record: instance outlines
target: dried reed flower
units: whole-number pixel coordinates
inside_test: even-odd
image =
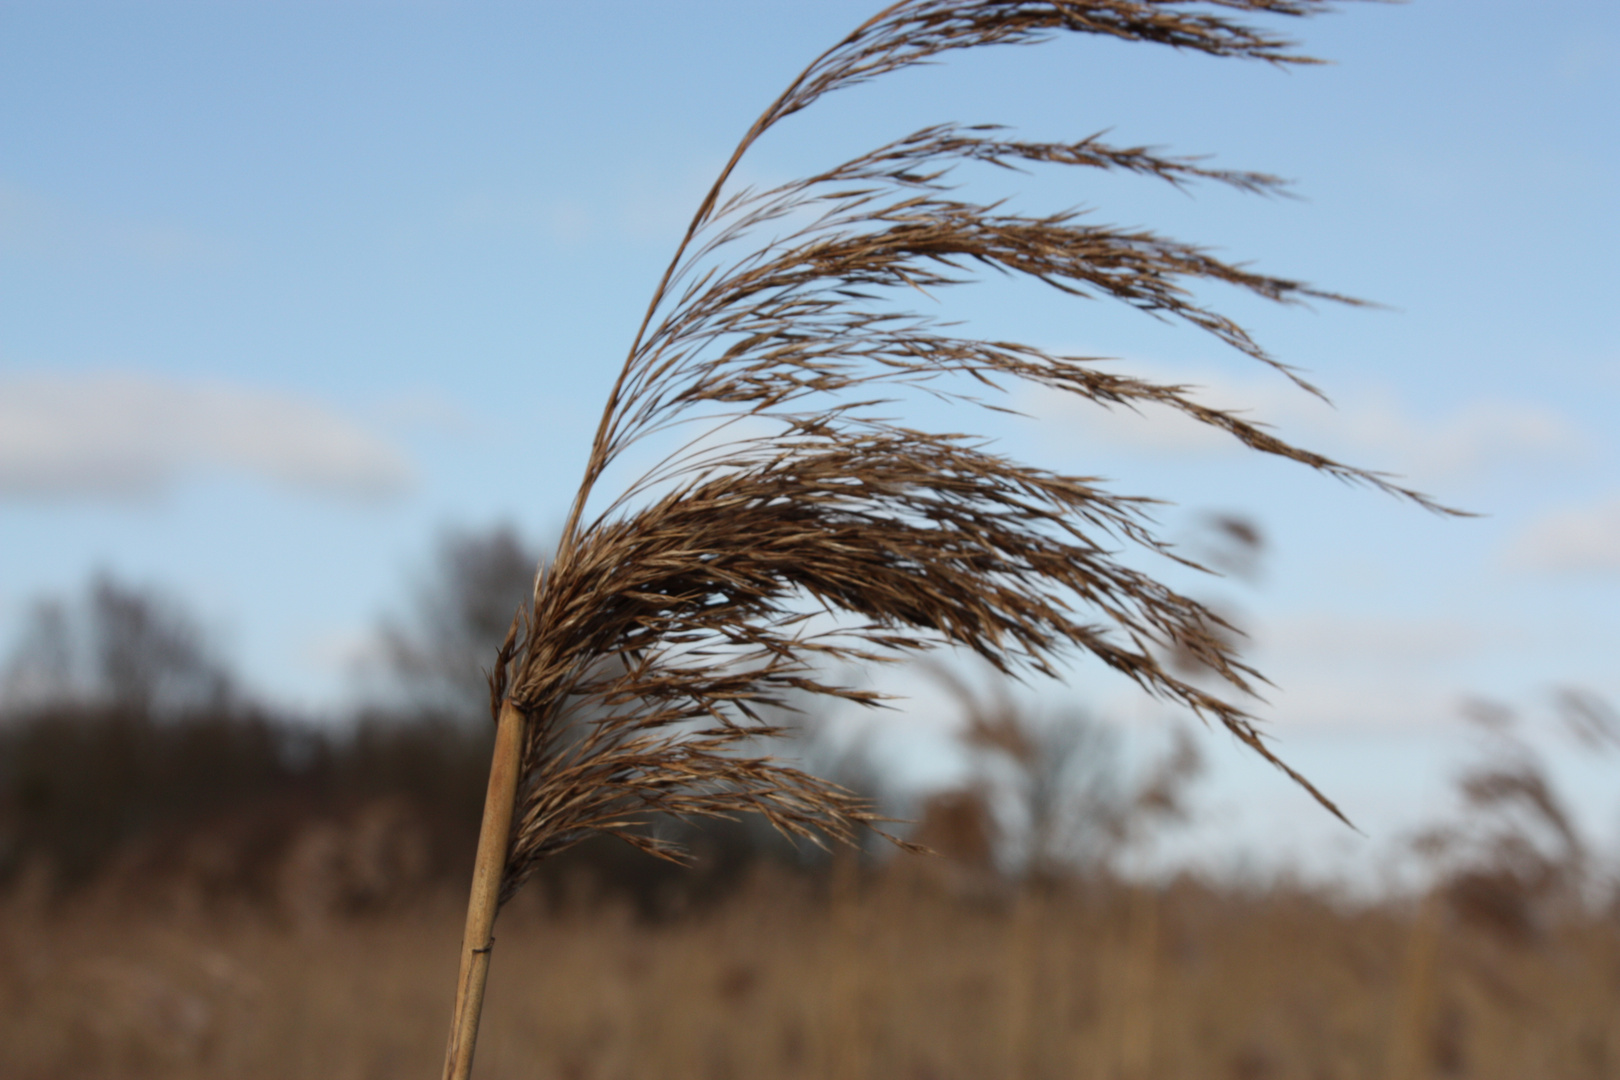
[[[1207,181],[1261,194],[1280,190],[1281,180],[1087,138],[1071,144],[1018,141],[997,126],[931,126],[811,177],[764,190],[725,191],[737,164],[766,131],[829,93],[968,47],[1035,44],[1069,30],[1279,64],[1313,63],[1284,38],[1239,22],[1233,12],[1305,17],[1328,8],[1323,0],[905,0],[883,10],[809,65],[751,126],[705,197],[656,289],[608,400],[556,552],[500,653],[491,680],[494,707],[522,730],[516,813],[499,893],[509,898],[541,859],[599,830],[658,854],[672,852],[636,828],[652,812],[705,816],[756,810],[791,835],[846,837],[873,815],[847,791],[769,758],[757,742],[779,733],[769,711],[802,694],[875,705],[878,696],[824,674],[838,663],[885,663],[946,644],[973,650],[999,670],[1055,675],[1070,656],[1088,652],[1150,692],[1220,724],[1338,813],[1330,801],[1274,755],[1243,708],[1179,678],[1156,657],[1173,650],[1249,694],[1259,676],[1234,655],[1219,615],[1121,560],[1122,549],[1142,549],[1182,561],[1155,533],[1146,500],[1007,459],[972,437],[914,429],[884,415],[885,395],[916,387],[952,402],[1020,380],[1110,406],[1165,405],[1263,452],[1443,510],[1388,479],[1291,445],[1237,414],[1198,403],[1189,388],[1107,372],[1094,361],[1015,342],[974,339],[906,309],[905,298],[969,282],[977,269],[1027,276],[1073,296],[1114,298],[1156,317],[1187,322],[1317,392],[1190,289],[1217,281],[1281,303],[1353,300],[1248,269],[1149,231],[1096,224],[1074,210],[1033,217],[957,198],[946,174],[962,162],[1017,168],[1046,164],[1134,173],[1180,186]],[[639,441],[681,425],[692,441],[587,519],[600,480]],[[774,425],[767,434],[720,441],[738,421]]]
[[[926,385],[940,396],[968,400],[951,375],[986,385],[1018,379],[1108,405],[1166,404],[1263,452],[1434,506],[1385,478],[1290,445],[1233,412],[1201,406],[1187,388],[1105,372],[1094,362],[1017,343],[966,338],[902,308],[903,296],[967,282],[976,267],[1025,275],[1073,295],[1113,297],[1156,316],[1186,321],[1310,388],[1230,320],[1192,298],[1189,284],[1217,280],[1279,302],[1346,298],[1247,270],[1153,233],[1092,224],[1074,211],[1033,218],[954,199],[945,174],[957,162],[1048,163],[1137,173],[1179,185],[1207,180],[1262,194],[1280,188],[1280,180],[1086,139],[1070,144],[1018,142],[992,126],[932,126],[802,181],[723,197],[734,167],[764,132],[828,93],[960,48],[1038,42],[1067,29],[1279,63],[1310,63],[1283,39],[1233,21],[1218,8],[1303,16],[1327,7],[1321,0],[1092,0],[1052,3],[911,1],[888,7],[810,65],[749,129],[697,211],[659,286],[609,399],[558,549],[495,672],[495,704],[510,697],[527,717],[521,804],[503,892],[509,896],[540,859],[598,829],[665,853],[632,827],[649,810],[701,815],[755,809],[787,832],[843,835],[869,815],[841,790],[748,750],[777,731],[761,712],[795,692],[872,703],[874,695],[822,677],[828,661],[884,662],[943,643],[970,648],[1001,670],[1056,674],[1062,653],[1089,652],[1150,691],[1215,720],[1335,808],[1267,749],[1243,709],[1174,677],[1154,655],[1165,648],[1193,657],[1246,693],[1256,674],[1233,656],[1218,615],[1118,560],[1115,544],[1167,553],[1139,499],[1006,459],[970,437],[911,429],[880,415],[887,384]],[[587,524],[584,510],[604,472],[639,440],[682,423],[702,434]],[[772,435],[714,444],[708,436],[742,417],[779,423]],[[816,610],[846,614],[859,622],[812,626]]]

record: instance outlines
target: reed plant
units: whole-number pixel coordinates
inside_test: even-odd
[[[1247,16],[1305,17],[1328,9],[1327,0],[903,0],[876,14],[804,68],[748,129],[705,196],[657,285],[606,403],[556,549],[497,655],[490,679],[497,734],[445,1077],[467,1077],[498,910],[546,858],[595,833],[609,833],[658,856],[679,853],[641,827],[653,813],[695,818],[755,811],[792,836],[843,840],[876,821],[872,808],[835,784],[772,758],[761,743],[782,732],[777,709],[802,699],[879,704],[879,694],[828,672],[903,659],[940,647],[971,650],[1001,672],[1057,676],[1075,655],[1091,655],[1152,693],[1223,727],[1338,813],[1331,801],[1274,755],[1239,701],[1258,684],[1220,615],[1129,563],[1142,552],[1186,563],[1157,533],[1147,499],[1005,457],[979,437],[915,427],[890,415],[908,392],[994,410],[996,392],[1022,383],[1116,408],[1164,406],[1264,453],[1440,510],[1425,495],[1280,439],[1238,413],[1202,404],[1189,387],[1123,374],[1100,362],[1023,342],[970,337],[910,306],[991,272],[1030,279],[1072,296],[1113,299],[1159,319],[1190,324],[1315,394],[1319,392],[1194,291],[1213,282],[1282,304],[1359,301],[1247,268],[1150,230],[1103,225],[1073,210],[1034,215],[964,198],[949,177],[956,165],[1053,166],[1126,173],[1181,187],[1206,182],[1264,195],[1282,190],[1280,179],[1086,137],[1074,142],[1025,141],[994,125],[932,125],[805,178],[761,190],[730,185],[739,163],[765,134],[829,94],[969,48],[1036,44],[1070,31],[1280,65],[1313,64],[1285,37],[1242,21]],[[599,490],[614,468],[672,433],[680,446],[618,492]],[[1227,688],[1219,694],[1181,676],[1163,657],[1189,658]]]

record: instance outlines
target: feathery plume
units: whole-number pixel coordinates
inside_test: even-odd
[[[1330,800],[1275,756],[1241,706],[1179,678],[1157,658],[1174,649],[1248,695],[1260,677],[1234,654],[1218,615],[1122,560],[1131,548],[1182,561],[1155,533],[1148,500],[1012,460],[971,436],[912,428],[884,414],[893,396],[918,389],[949,401],[998,407],[973,395],[1024,382],[1113,407],[1168,406],[1259,451],[1444,511],[1420,493],[1283,441],[1237,413],[1200,404],[1190,388],[1106,371],[1097,361],[1017,342],[968,338],[906,306],[991,271],[1031,278],[1069,295],[1115,299],[1158,318],[1185,322],[1318,392],[1192,291],[1201,282],[1219,282],[1280,303],[1359,301],[1253,271],[1152,231],[1102,225],[1073,210],[1033,217],[958,197],[949,170],[973,161],[1014,170],[1050,165],[1130,173],[1180,186],[1209,182],[1262,194],[1282,191],[1282,181],[1088,137],[1072,143],[1022,142],[997,126],[931,126],[803,180],[727,193],[738,162],[765,132],[829,94],[964,48],[1037,44],[1068,30],[1278,64],[1314,64],[1285,39],[1237,20],[1245,13],[1304,17],[1327,9],[1326,0],[902,0],[872,18],[808,66],[749,128],[699,207],[655,291],[608,400],[557,549],[500,653],[490,681],[496,715],[521,731],[515,810],[498,891],[509,898],[543,858],[600,831],[659,855],[675,854],[637,827],[653,812],[692,816],[758,812],[790,835],[843,838],[874,820],[869,808],[835,785],[773,760],[758,744],[779,732],[772,711],[806,695],[876,705],[878,696],[827,674],[842,665],[890,662],[945,645],[972,650],[1002,672],[1056,675],[1072,657],[1089,653],[1151,693],[1221,725],[1339,814]],[[679,429],[691,435],[683,447],[594,512],[604,474],[644,440]],[[469,920],[469,949],[486,941]]]

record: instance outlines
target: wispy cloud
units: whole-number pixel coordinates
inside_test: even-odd
[[[0,498],[140,498],[158,494],[188,474],[219,469],[250,474],[296,489],[367,500],[394,496],[409,488],[414,478],[411,464],[396,447],[314,401],[285,394],[212,382],[186,382],[133,373],[106,372],[67,375],[44,373],[0,375]]]
[[[1269,619],[1255,633],[1261,647],[1269,654],[1283,658],[1290,663],[1310,662],[1361,671],[1428,670],[1436,665],[1475,657],[1488,650],[1510,644],[1517,632],[1502,626],[1486,626],[1470,618],[1429,615],[1348,615],[1340,613],[1306,612]]]
[[[1530,634],[1510,621],[1425,613],[1376,615],[1320,611],[1302,611],[1259,619],[1252,627],[1252,658],[1275,684],[1262,692],[1268,704],[1257,709],[1260,715],[1288,724],[1374,726],[1437,724],[1455,721],[1457,698],[1473,688],[1472,681],[1480,664],[1495,656],[1525,648]]]
[[[1620,573],[1620,495],[1590,504],[1553,511],[1528,526],[1508,547],[1505,560],[1510,568],[1553,573]]]
[[[1151,377],[1188,386],[1197,400],[1212,406],[1240,410],[1245,417],[1271,425],[1281,434],[1311,449],[1350,457],[1353,464],[1390,470],[1424,483],[1466,478],[1512,466],[1580,458],[1593,442],[1574,420],[1536,402],[1477,398],[1441,414],[1425,416],[1386,392],[1366,391],[1337,397],[1331,406],[1278,377],[1244,380],[1182,372],[1155,370],[1144,372]],[[1163,408],[1105,409],[1056,391],[1042,391],[1034,400],[1021,403],[1023,410],[1057,420],[1064,437],[1088,444],[1173,456],[1246,453],[1241,444],[1211,428]]]
[[[1572,32],[1556,55],[1553,64],[1553,74],[1557,81],[1567,87],[1578,87],[1592,82],[1604,72],[1613,70],[1616,63],[1620,61],[1620,41],[1614,35],[1584,31]]]
[[[514,233],[566,246],[583,244],[609,234],[639,242],[674,243],[689,222],[721,162],[707,159],[653,172],[626,173],[600,189],[576,196],[537,191],[515,184],[482,185],[463,192],[450,203],[445,221],[455,231],[477,234]],[[759,177],[739,177],[727,192],[759,182]]]
[[[597,227],[598,217],[591,207],[578,199],[544,197],[530,194],[513,194],[478,188],[461,196],[450,205],[448,220],[453,228],[475,233],[510,232],[537,234],[557,243],[574,244],[586,241]]]
[[[161,267],[216,263],[231,256],[230,246],[169,221],[127,220],[89,210],[0,182],[0,242],[15,252],[52,259],[118,258]]]
[[[407,435],[424,434],[466,440],[486,434],[492,426],[487,417],[476,416],[441,388],[419,387],[391,395],[379,402],[374,414],[390,428]]]

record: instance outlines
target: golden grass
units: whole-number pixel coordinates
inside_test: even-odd
[[[1529,944],[1494,938],[1435,907],[1426,921],[1401,907],[1344,910],[1300,892],[1227,893],[1187,883],[1157,892],[1104,884],[964,896],[914,865],[862,878],[847,867],[820,881],[764,872],[719,906],[656,922],[637,920],[628,906],[584,896],[547,908],[530,892],[505,911],[477,1061],[480,1077],[964,1080],[971,1078],[1297,1078],[1470,1077],[1598,1080],[1620,1074],[1620,930],[1612,916],[1569,919]],[[440,1052],[459,898],[444,896],[369,918],[297,925],[266,913],[138,915],[89,898],[61,909],[14,895],[0,920],[0,1041],[6,1078],[378,1078],[427,1073]]]

